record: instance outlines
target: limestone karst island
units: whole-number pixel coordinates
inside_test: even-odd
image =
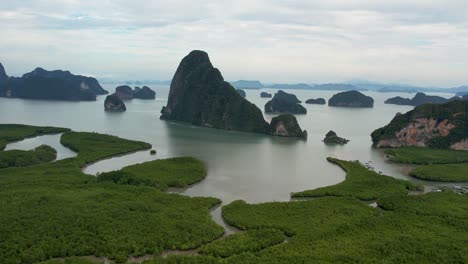
[[[6,1],[0,3],[0,258],[0,264],[195,264],[438,263],[468,263],[468,66],[468,1],[305,1],[127,1]]]

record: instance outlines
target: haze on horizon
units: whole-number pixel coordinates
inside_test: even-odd
[[[19,1],[3,0],[0,9],[0,34],[2,38],[0,45],[0,61],[5,66],[8,76],[19,76],[39,66],[50,70],[59,69],[69,70],[73,73],[120,80],[133,79],[171,79],[181,59],[193,49],[201,49],[208,52],[215,67],[219,68],[226,80],[251,79],[267,82],[303,82],[307,83],[340,82],[352,79],[366,79],[375,81],[446,87],[468,84],[468,0],[433,1],[429,0],[393,1],[357,0],[338,1],[293,0],[229,1],[156,1],[128,0],[110,1],[66,0]]]

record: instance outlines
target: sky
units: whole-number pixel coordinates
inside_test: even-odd
[[[39,66],[49,70],[58,69],[69,70],[73,73],[118,80],[170,80],[182,58],[192,50],[200,49],[209,53],[213,65],[219,68],[226,80],[242,79],[281,83],[324,83],[363,79],[388,83],[403,83],[428,86],[448,87],[468,85],[468,0],[287,0],[186,1],[172,0],[151,1],[131,0],[20,0],[0,0],[0,61],[10,76],[19,76]]]

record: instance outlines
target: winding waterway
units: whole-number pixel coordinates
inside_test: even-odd
[[[136,100],[126,101],[127,111],[123,113],[106,113],[103,108],[104,96],[99,97],[97,102],[68,102],[14,99],[0,98],[0,123],[20,123],[34,125],[46,125],[67,127],[77,131],[91,131],[116,135],[125,138],[150,142],[158,152],[152,157],[147,150],[101,161],[84,168],[84,172],[90,174],[118,169],[125,166],[151,160],[179,156],[194,156],[204,161],[208,169],[208,175],[203,181],[185,189],[169,190],[191,196],[211,196],[219,198],[226,204],[234,200],[241,199],[254,203],[273,201],[286,201],[290,199],[289,193],[336,184],[344,180],[344,172],[339,168],[327,162],[326,157],[333,157],[370,163],[376,170],[388,175],[413,181],[419,181],[407,176],[408,166],[392,164],[386,161],[382,151],[372,148],[370,134],[374,130],[386,124],[399,112],[409,111],[413,108],[408,106],[387,105],[382,103],[388,98],[398,95],[411,98],[414,94],[364,92],[376,99],[374,108],[358,109],[329,107],[325,105],[304,105],[308,111],[308,115],[296,115],[300,125],[308,131],[308,141],[262,135],[204,128],[159,120],[159,111],[166,102],[169,86],[153,86],[157,93],[157,100]],[[41,144],[48,144],[58,150],[58,159],[75,156],[75,153],[59,144],[59,135],[49,135],[29,139],[8,145],[7,148],[31,149]],[[346,146],[326,146],[321,140],[330,129],[351,140]],[[287,90],[287,92],[296,94],[300,100],[322,97],[328,100],[336,91]],[[260,90],[246,90],[248,99],[262,109],[268,99],[260,98]],[[213,217],[218,223],[222,223],[220,208],[213,210]],[[428,187],[438,185],[437,183],[425,183]],[[275,115],[265,115],[265,119],[269,120]],[[273,89],[262,89],[273,94]],[[114,87],[106,87],[109,91],[113,91]],[[450,97],[450,93],[441,96]]]

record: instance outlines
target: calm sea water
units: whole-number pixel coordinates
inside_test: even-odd
[[[376,170],[395,177],[418,181],[406,176],[408,166],[396,165],[385,161],[382,151],[371,148],[370,132],[386,124],[399,112],[409,111],[413,108],[406,106],[386,105],[382,103],[388,98],[398,95],[411,98],[413,94],[380,93],[364,92],[375,99],[375,108],[363,109],[337,108],[321,105],[304,105],[308,111],[308,115],[298,115],[297,118],[302,128],[308,130],[308,140],[273,137],[264,135],[203,128],[159,120],[159,112],[166,103],[169,86],[151,86],[157,93],[157,100],[136,100],[126,101],[127,111],[123,113],[106,113],[103,108],[104,96],[99,97],[97,102],[72,102],[44,101],[0,98],[0,123],[18,123],[67,127],[77,131],[91,131],[111,134],[130,139],[146,141],[152,144],[158,155],[152,156],[146,151],[99,162],[86,168],[85,172],[90,174],[117,169],[132,164],[159,158],[182,156],[194,156],[204,161],[208,168],[208,177],[199,183],[186,189],[178,191],[191,196],[211,196],[220,198],[226,203],[238,199],[254,202],[277,201],[289,200],[290,193],[335,184],[344,180],[344,172],[339,168],[327,162],[326,157],[336,157],[342,159],[369,162]],[[49,144],[58,149],[60,159],[75,155],[72,151],[60,146],[58,136],[44,136],[9,145],[8,149],[15,148],[29,149],[44,143]],[[321,141],[329,130],[334,130],[341,136],[351,140],[346,146],[327,146]],[[336,92],[321,91],[287,90],[287,92],[296,94],[300,100],[322,97],[328,100]],[[260,90],[246,90],[248,99],[262,109],[268,99],[259,98]],[[263,89],[261,90],[273,93],[277,90]],[[275,115],[266,115],[268,121]],[[113,91],[114,87],[106,87],[109,91]],[[453,94],[443,94],[448,98]]]

